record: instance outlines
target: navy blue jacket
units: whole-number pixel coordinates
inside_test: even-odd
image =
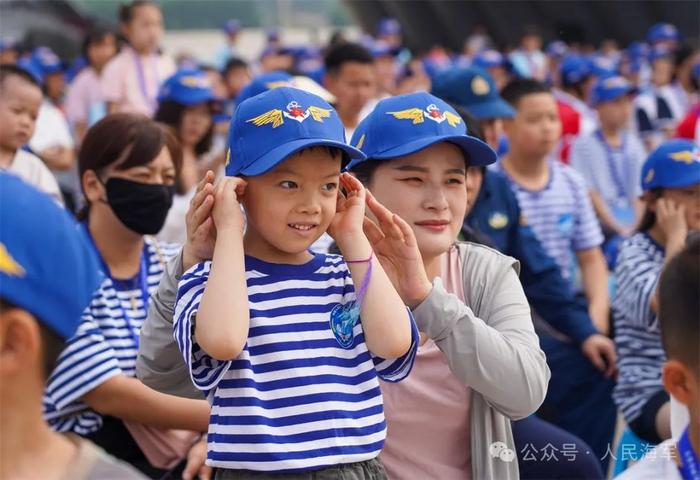
[[[520,278],[525,294],[533,309],[551,326],[577,343],[581,342],[597,331],[589,317],[585,301],[576,296],[568,281],[563,278],[556,263],[546,252],[530,227],[523,222],[519,204],[506,178],[501,173],[485,170],[481,189],[474,205],[464,222],[465,230],[473,229],[489,238],[496,249],[517,259],[521,266]]]

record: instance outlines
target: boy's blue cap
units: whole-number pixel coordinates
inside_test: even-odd
[[[244,101],[268,90],[282,86],[289,86],[292,79],[292,77],[289,73],[282,71],[275,71],[263,74],[256,77],[241,90],[235,100],[236,104],[239,105]]]
[[[700,183],[700,148],[692,140],[675,139],[664,142],[648,156],[642,168],[641,181],[642,189],[646,191],[657,188],[682,188]]]
[[[32,53],[32,60],[41,71],[43,76],[50,75],[50,74],[63,72],[63,64],[59,57],[48,47],[37,47]]]
[[[387,17],[380,20],[377,27],[377,33],[379,36],[390,35],[397,35],[401,33],[401,27],[399,22],[394,18]]]
[[[204,71],[194,68],[184,68],[179,70],[165,81],[161,87],[158,97],[158,102],[169,101],[173,101],[182,105],[189,106],[218,100],[213,92],[210,79]]]
[[[476,138],[468,135],[465,123],[455,110],[442,100],[428,93],[421,92],[386,98],[379,102],[374,109],[358,126],[350,143],[363,151],[369,160],[386,160],[409,155],[441,142],[450,142],[461,148],[469,157],[470,166],[491,164],[497,160],[496,154],[487,144]],[[348,166],[349,171],[364,160],[352,161]]]
[[[579,84],[593,74],[591,63],[588,59],[578,55],[572,55],[564,58],[559,67],[559,71],[562,84],[565,86],[573,86]]]
[[[238,19],[229,19],[224,23],[223,28],[224,32],[228,34],[232,34],[237,32],[241,29],[241,25]]]
[[[61,208],[46,194],[37,190],[14,175],[2,172],[0,176],[0,216],[0,296],[6,301],[29,312],[63,339],[67,339],[74,335],[80,321],[82,312],[89,303],[101,280],[98,263],[94,251],[69,214]]]
[[[598,80],[591,91],[590,102],[594,106],[604,102],[615,100],[624,95],[628,95],[633,94],[637,91],[633,84],[625,78],[621,76],[611,76],[606,78],[602,78]]]
[[[649,51],[649,61],[652,62],[659,59],[663,58],[667,58],[671,59],[673,56],[673,51],[666,46],[660,45],[654,45]]]
[[[660,41],[667,40],[680,40],[680,34],[677,28],[673,25],[669,23],[658,23],[651,26],[647,34],[647,38],[648,42],[653,43]]]
[[[21,68],[30,74],[40,85],[44,85],[44,76],[42,71],[40,67],[30,58],[20,58],[17,63],[17,67]]]
[[[455,69],[438,75],[433,83],[432,94],[446,101],[463,107],[471,114],[478,119],[509,118],[515,116],[515,111],[507,102],[500,97],[494,81],[488,72],[479,67]]]
[[[264,92],[241,103],[235,111],[229,132],[228,149],[226,163],[226,175],[231,176],[244,175],[253,176],[262,174],[270,170],[291,155],[305,148],[316,146],[327,146],[339,148],[348,155],[350,159],[365,159],[364,153],[350,146],[345,141],[344,128],[336,111],[320,97],[298,89],[289,87],[279,87]]]
[[[559,59],[563,58],[567,53],[569,49],[568,45],[564,42],[560,40],[556,40],[549,43],[547,46],[545,51],[546,55],[552,58]]]
[[[592,74],[598,77],[604,77],[613,76],[618,74],[617,69],[618,66],[616,61],[609,57],[602,55],[592,55],[589,59]]]
[[[649,47],[645,42],[633,42],[627,47],[626,52],[628,57],[632,60],[647,59],[649,52]]]
[[[486,50],[476,55],[473,60],[472,65],[473,66],[485,69],[499,67],[505,67],[507,68],[509,64],[507,58],[503,54],[496,50]]]

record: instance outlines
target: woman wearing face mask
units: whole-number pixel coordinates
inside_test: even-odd
[[[135,364],[140,332],[152,291],[157,286],[167,261],[174,253],[173,247],[156,241],[149,236],[159,232],[172,203],[173,187],[181,161],[179,147],[174,137],[162,127],[144,116],[131,114],[113,114],[99,122],[87,132],[79,154],[79,172],[87,204],[79,216],[80,228],[91,241],[100,259],[104,280],[84,314],[77,332],[69,341],[47,383],[44,401],[46,417],[54,429],[86,436],[111,454],[128,462],[148,475],[161,475],[178,465],[208,425],[209,407],[205,401],[187,400],[159,393],[147,387],[135,378]],[[168,429],[190,430],[176,432]]]
[[[159,5],[151,0],[133,0],[132,2],[121,7],[119,15],[121,32],[127,41],[127,45],[106,65],[101,75],[101,85],[104,99],[107,104],[107,113],[124,112],[136,112],[151,116],[157,108],[157,97],[159,88],[162,82],[176,71],[175,61],[158,50],[163,31],[163,17]]]

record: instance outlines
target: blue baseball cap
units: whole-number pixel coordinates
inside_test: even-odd
[[[41,71],[43,76],[44,76],[56,73],[62,73],[64,68],[62,62],[59,57],[55,54],[53,50],[48,47],[42,46],[43,47],[38,47],[33,50],[31,58],[35,64]]]
[[[509,68],[509,61],[503,54],[496,50],[486,50],[476,55],[473,60],[472,65],[473,66],[485,69],[499,67]]]
[[[649,51],[649,61],[652,62],[659,59],[665,58],[672,59],[673,55],[673,51],[669,48],[665,46],[661,45],[654,45]]]
[[[42,71],[40,67],[30,58],[24,58],[18,59],[17,66],[24,70],[32,76],[36,82],[43,86],[44,82],[44,76]]]
[[[241,25],[239,21],[240,20],[234,19],[233,18],[226,21],[223,26],[223,29],[225,33],[230,34],[236,33],[241,29]]]
[[[471,114],[478,119],[507,118],[515,116],[515,110],[504,100],[500,97],[494,81],[490,74],[481,68],[474,67],[455,69],[438,75],[433,83],[432,94],[446,101],[463,107]]]
[[[254,176],[267,172],[291,155],[305,148],[316,146],[327,146],[339,148],[351,159],[365,159],[364,153],[348,145],[345,140],[344,128],[336,111],[320,97],[299,89],[288,87],[279,87],[267,91],[246,100],[237,107],[230,126],[226,164],[226,175],[231,176],[241,175]]]
[[[638,60],[647,58],[649,53],[649,47],[646,43],[637,41],[632,43],[627,47],[626,52],[627,56],[632,60]]]
[[[582,82],[592,75],[593,73],[591,64],[589,60],[579,55],[572,55],[564,58],[559,67],[559,71],[561,82],[564,86],[573,86]]]
[[[29,312],[50,329],[64,339],[72,337],[78,327],[82,313],[100,284],[99,266],[94,251],[69,214],[61,208],[46,194],[37,190],[12,174],[1,172],[0,177],[0,203],[5,207],[0,209],[0,298]]]
[[[394,18],[389,17],[381,19],[378,23],[377,30],[378,36],[393,35],[397,35],[401,33],[401,27],[399,22]]]
[[[380,101],[373,110],[358,126],[350,143],[364,152],[368,160],[386,160],[409,155],[441,142],[448,142],[457,145],[468,155],[471,166],[487,165],[497,161],[496,153],[484,142],[467,134],[467,129],[464,122],[454,109],[441,99],[424,92],[386,98]],[[349,171],[364,160],[360,159],[351,162],[348,166]]]
[[[563,58],[567,54],[569,49],[568,45],[564,42],[560,40],[556,40],[549,43],[547,46],[545,51],[546,55],[552,58],[559,59]]]
[[[592,55],[589,59],[592,74],[598,77],[607,77],[611,76],[618,75],[617,69],[618,67],[617,62],[613,59],[609,57],[602,55]]]
[[[642,189],[646,191],[657,188],[682,188],[700,183],[700,147],[691,140],[679,139],[665,141],[647,157],[642,169],[641,178]]]
[[[216,101],[218,100],[214,94],[211,85],[211,81],[205,72],[196,68],[184,68],[179,70],[165,81],[161,87],[158,96],[158,102],[171,101],[187,106]]]
[[[289,86],[292,79],[292,77],[289,73],[282,71],[274,71],[269,73],[261,74],[256,77],[241,90],[235,100],[236,104],[240,104],[244,101],[268,90],[282,86]]]
[[[604,102],[615,100],[622,96],[636,93],[637,90],[632,83],[622,76],[611,76],[606,78],[602,78],[598,80],[591,91],[590,99],[590,103],[594,106]]]
[[[673,40],[677,41],[680,40],[680,33],[677,28],[673,25],[669,23],[658,23],[651,26],[647,34],[647,41],[653,44],[660,41],[669,40]]]

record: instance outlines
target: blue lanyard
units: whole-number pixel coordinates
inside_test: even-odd
[[[148,271],[147,252],[148,248],[145,244],[141,257],[139,273],[139,289],[140,287],[144,311],[147,309],[150,296],[148,290],[148,282],[147,277]],[[108,277],[115,289],[115,293],[117,293],[116,281],[112,275],[110,270],[103,258],[97,247],[86,223],[80,223],[92,245],[101,264],[104,275]],[[132,322],[132,318],[123,307],[120,299],[117,294],[117,305],[122,312],[122,315],[127,325],[129,332],[136,347],[138,347],[139,343],[138,328]]]
[[[142,96],[150,107],[152,111],[155,111],[157,104],[156,100],[150,97],[146,81],[141,58],[137,51],[132,49],[133,60],[136,68],[137,77]],[[159,85],[159,75],[157,67],[157,60],[151,59],[151,64],[153,68],[154,78]]]
[[[616,189],[617,199],[619,200],[628,198],[625,186],[615,161],[614,154],[614,149],[608,144],[600,130],[596,130],[595,134],[604,147],[606,154],[607,166]],[[627,140],[626,135],[623,135],[622,145],[621,145],[620,150],[623,154],[622,165],[622,169],[626,171],[629,167],[626,153],[626,146]]]
[[[683,480],[700,480],[700,461],[693,449],[689,437],[689,427],[686,427],[678,443],[677,447],[680,460],[681,463],[678,468]]]

